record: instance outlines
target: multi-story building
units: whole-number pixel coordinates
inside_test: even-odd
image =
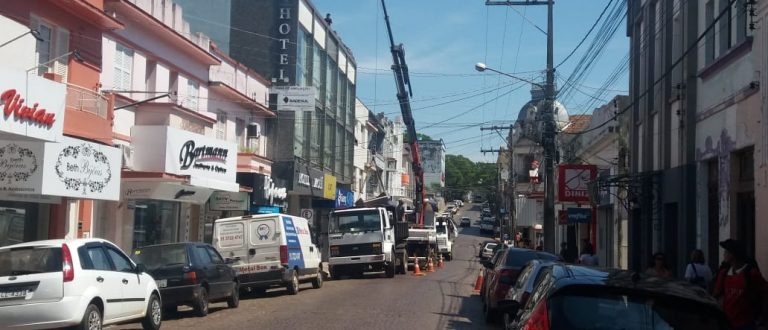
[[[265,126],[265,119],[276,115],[267,108],[268,82],[218,51],[204,34],[193,33],[184,19],[181,7],[169,1],[109,1],[104,8],[108,13],[125,24],[125,29],[105,33],[101,41],[102,65],[101,85],[116,93],[115,123],[111,137],[124,150],[121,201],[115,205],[112,220],[104,223],[98,235],[114,241],[123,248],[129,249],[143,245],[181,241],[200,241],[210,238],[212,222],[215,218],[252,211],[247,191],[263,192],[274,187],[264,180],[256,182],[254,175],[268,176],[271,172],[271,163],[266,157],[267,141],[260,128]],[[241,187],[236,180],[239,172],[245,176],[246,187]]]
[[[647,263],[653,251],[665,252],[674,273],[681,274],[690,249],[703,249],[711,266],[717,266],[720,257],[718,242],[729,237],[743,240],[752,254],[756,251],[755,224],[755,208],[754,150],[760,118],[759,82],[754,74],[757,68],[752,53],[752,32],[748,23],[748,1],[736,1],[730,8],[727,1],[708,0],[699,2],[671,1],[630,1],[628,32],[631,41],[630,99],[637,99],[631,106],[630,171],[635,177],[632,195],[638,196],[630,213],[630,268],[638,268]],[[696,41],[702,33],[707,33],[701,41]]]
[[[97,225],[110,219],[110,204],[119,199],[120,183],[120,150],[111,146],[111,128],[113,121],[113,96],[103,90],[99,83],[102,63],[101,38],[103,32],[123,28],[123,24],[104,12],[104,0],[63,2],[16,1],[4,3],[0,10],[0,39],[4,43],[0,47],[0,94],[5,113],[0,119],[0,163],[3,167],[0,179],[0,246],[41,239],[66,237],[73,238],[91,237]]]
[[[282,112],[280,102],[283,98],[272,98],[272,106],[278,113],[277,120],[267,122],[269,131],[276,132],[269,149],[274,168],[273,177],[285,180],[289,186],[288,212],[297,215],[314,214],[314,222],[325,219],[329,211],[334,208],[338,195],[350,191],[353,179],[354,131],[357,121],[355,117],[355,97],[356,65],[350,50],[310,2],[305,0],[224,1],[216,8],[211,8],[207,0],[184,0],[184,7],[199,13],[203,10],[214,10],[217,16],[228,11],[228,26],[206,23],[209,19],[190,20],[194,26],[209,35],[219,36],[225,40],[213,40],[218,44],[227,45],[229,56],[262,75],[276,87],[309,87],[315,91],[314,100],[310,97],[301,109]],[[301,212],[312,208],[316,212]],[[223,28],[229,31],[218,31]]]
[[[354,160],[353,164],[355,168],[354,179],[352,190],[355,194],[355,200],[366,200],[377,196],[376,188],[379,187],[378,180],[381,170],[376,164],[374,160],[374,156],[380,148],[378,146],[378,134],[381,130],[373,114],[362,101],[356,98],[355,109],[355,113],[357,124],[355,130],[355,138],[357,142],[354,149]],[[372,179],[373,185],[368,184]]]
[[[403,163],[403,127],[404,125],[400,116],[396,116],[394,120],[390,120],[381,113],[376,117],[384,128],[383,153],[383,157],[385,162],[385,166],[382,180],[386,189],[386,193],[391,196],[399,196],[403,197],[407,194],[402,184],[402,177],[404,172]]]
[[[768,220],[768,182],[760,179],[768,176],[768,125],[759,125],[756,133],[757,135],[754,152],[754,177],[759,179],[755,183],[755,258],[764,270],[768,265]],[[753,34],[755,67],[756,71],[763,73],[768,72],[768,62],[762,59],[768,58],[768,26],[761,23]],[[768,91],[763,87],[759,92],[760,104],[760,116],[757,122],[768,123]],[[755,20],[759,20],[763,22],[768,22],[768,2],[758,1]],[[760,74],[759,81],[760,86],[768,86],[768,77],[764,74]]]
[[[434,141],[427,141],[419,140],[418,143],[421,154],[421,158],[424,175],[424,187],[429,194],[441,194],[442,190],[445,186],[445,155],[446,151],[444,141],[441,139]]]
[[[572,123],[565,130],[575,129],[583,133],[575,135],[565,144],[564,153],[564,161],[573,164],[588,164],[597,166],[597,194],[591,197],[591,202],[596,208],[593,214],[597,217],[592,223],[594,229],[590,228],[593,234],[594,244],[601,266],[620,268],[627,268],[627,253],[628,243],[626,237],[628,228],[626,202],[618,198],[619,183],[623,180],[626,169],[619,160],[620,150],[626,145],[625,136],[622,131],[626,126],[626,116],[619,117],[623,120],[614,120],[613,116],[620,110],[628,106],[629,100],[627,96],[616,96],[608,103],[594,110],[591,116],[585,116],[582,124],[579,120],[571,119]]]

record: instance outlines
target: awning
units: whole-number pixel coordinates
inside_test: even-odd
[[[213,189],[175,182],[153,181],[128,181],[122,183],[121,198],[128,200],[147,199],[189,203],[196,204],[205,204],[213,192]]]

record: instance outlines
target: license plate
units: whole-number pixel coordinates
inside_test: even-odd
[[[163,280],[156,280],[156,283],[158,287],[163,288],[167,287],[167,280],[165,279],[161,279]]]
[[[4,291],[0,291],[0,299],[6,299],[23,298],[27,296],[28,290],[26,289],[18,289],[20,290]]]

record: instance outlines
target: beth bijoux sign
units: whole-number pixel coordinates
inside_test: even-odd
[[[590,200],[588,187],[590,182],[596,180],[597,168],[595,165],[567,165],[559,165],[558,170],[558,201],[581,202],[587,202]]]

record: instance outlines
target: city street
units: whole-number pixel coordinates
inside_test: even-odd
[[[481,265],[477,261],[478,242],[487,238],[480,236],[478,226],[463,228],[456,242],[455,259],[445,263],[444,268],[423,277],[413,277],[411,273],[390,279],[374,274],[366,275],[365,279],[345,279],[338,281],[326,281],[322,289],[314,290],[309,283],[302,285],[302,291],[296,296],[287,295],[284,289],[271,290],[263,297],[243,297],[238,309],[228,309],[225,303],[211,304],[211,314],[203,318],[195,317],[190,309],[184,308],[178,313],[163,320],[163,329],[219,329],[226,328],[235,329],[256,326],[267,329],[312,328],[335,329],[467,329],[488,328],[482,318],[482,304],[479,297],[471,292]],[[457,222],[463,214],[469,216],[474,222],[479,216],[480,206],[466,205],[456,216]],[[140,324],[129,324],[109,329],[140,329]]]

